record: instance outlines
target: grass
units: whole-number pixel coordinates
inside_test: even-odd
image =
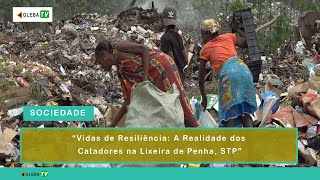
[[[27,82],[32,83],[34,81],[33,78],[33,74],[30,72],[26,72],[23,76],[23,77]]]
[[[46,100],[39,94],[35,94],[38,96],[35,96],[34,92],[31,91],[33,90],[30,86],[30,88],[17,87],[13,80],[14,79],[0,79],[0,105],[4,108],[4,112],[5,111],[24,105],[30,101],[33,100],[37,100],[38,102]]]
[[[11,72],[16,74],[20,74],[22,71],[23,67],[21,65],[11,66],[7,67],[9,66],[5,66],[2,64],[0,64],[0,72],[5,73],[11,73]]]
[[[10,73],[10,71],[11,73],[10,68],[6,67],[1,64],[0,65],[0,72],[5,73]]]
[[[13,78],[10,78],[0,79],[0,106],[2,106],[3,107],[5,111],[20,106],[24,105],[30,101],[31,100],[36,100],[40,102],[45,100],[45,98],[41,92],[41,89],[37,88],[37,86],[34,86],[34,82],[33,75],[31,72],[27,72],[22,75],[22,77],[30,84],[30,88],[24,88],[16,85],[15,81],[17,81]],[[11,74],[14,76],[20,76],[22,72],[23,68],[19,63],[15,66],[8,66],[1,64],[0,65],[0,72],[3,73],[7,74]]]
[[[0,97],[0,105],[6,110],[8,110],[14,108],[18,106],[23,105],[32,99],[30,96],[29,90],[21,87],[17,87],[15,83],[14,82],[7,79],[1,79],[0,82],[0,92],[1,90]]]
[[[11,70],[13,73],[17,74],[21,74],[23,67],[20,65],[15,65],[17,66],[13,66]]]
[[[8,90],[11,90],[9,89],[13,86],[15,86],[15,84],[13,80],[14,79],[10,80],[12,79],[0,79],[0,92],[4,92]]]

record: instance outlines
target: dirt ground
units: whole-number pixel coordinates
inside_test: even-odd
[[[18,106],[26,104],[28,101],[32,100],[32,97],[30,95],[30,91],[31,90],[20,87],[17,87],[14,82],[9,81],[5,79],[1,79],[0,82],[0,92],[1,90],[0,97],[0,103],[2,107],[6,110],[9,110]]]
[[[15,41],[15,38],[12,37],[0,32],[0,44],[3,44]]]
[[[218,94],[218,84],[217,80],[212,80],[214,81],[206,81],[205,84],[205,90],[206,94]],[[197,85],[189,87],[188,89],[187,87],[187,94],[188,98],[192,98],[194,95],[194,97],[202,95],[200,94],[200,90],[198,84]]]

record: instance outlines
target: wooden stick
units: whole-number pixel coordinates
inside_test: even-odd
[[[211,69],[209,73],[205,76],[205,80],[208,78],[211,73],[212,73],[213,69]]]
[[[281,14],[280,13],[276,16],[270,21],[264,24],[258,28],[256,29],[256,33],[257,33],[262,30],[270,26],[275,23],[275,22],[279,17]]]

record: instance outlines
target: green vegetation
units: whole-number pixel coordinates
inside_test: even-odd
[[[0,72],[2,73],[6,73],[8,74],[12,72],[12,73],[19,74],[21,73],[23,68],[22,67],[21,65],[11,66],[7,67],[9,66],[3,66],[1,63],[0,66]]]
[[[33,74],[30,72],[26,72],[23,76],[23,77],[26,81],[30,83],[34,81],[33,78]]]

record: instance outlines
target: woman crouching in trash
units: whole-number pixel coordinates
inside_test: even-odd
[[[173,60],[169,56],[162,52],[150,49],[144,45],[126,42],[121,42],[114,44],[104,39],[103,41],[99,42],[95,50],[95,54],[96,62],[100,64],[103,69],[110,71],[113,65],[117,66],[118,75],[121,82],[125,98],[125,99],[118,113],[113,120],[109,127],[115,127],[123,116],[127,111],[127,106],[129,105],[131,90],[132,86],[138,83],[149,80],[151,82],[158,88],[164,92],[171,90],[172,86],[175,82],[180,93],[179,99],[184,111],[184,123],[186,127],[198,127],[198,124],[187,101],[184,88],[181,81],[177,68]]]
[[[213,19],[208,19],[201,22],[202,37],[205,45],[200,52],[199,84],[202,97],[202,105],[205,109],[207,105],[207,100],[204,88],[206,62],[209,61],[219,78],[218,93],[219,104],[218,117],[222,126],[231,127],[235,127],[243,125],[245,127],[253,127],[253,123],[250,117],[256,110],[256,96],[254,88],[253,79],[251,72],[247,66],[237,55],[236,46],[246,49],[247,45],[244,33],[240,29],[234,18],[230,25],[233,30],[240,34],[241,37],[236,37],[236,35],[230,33],[219,35],[220,24]]]

